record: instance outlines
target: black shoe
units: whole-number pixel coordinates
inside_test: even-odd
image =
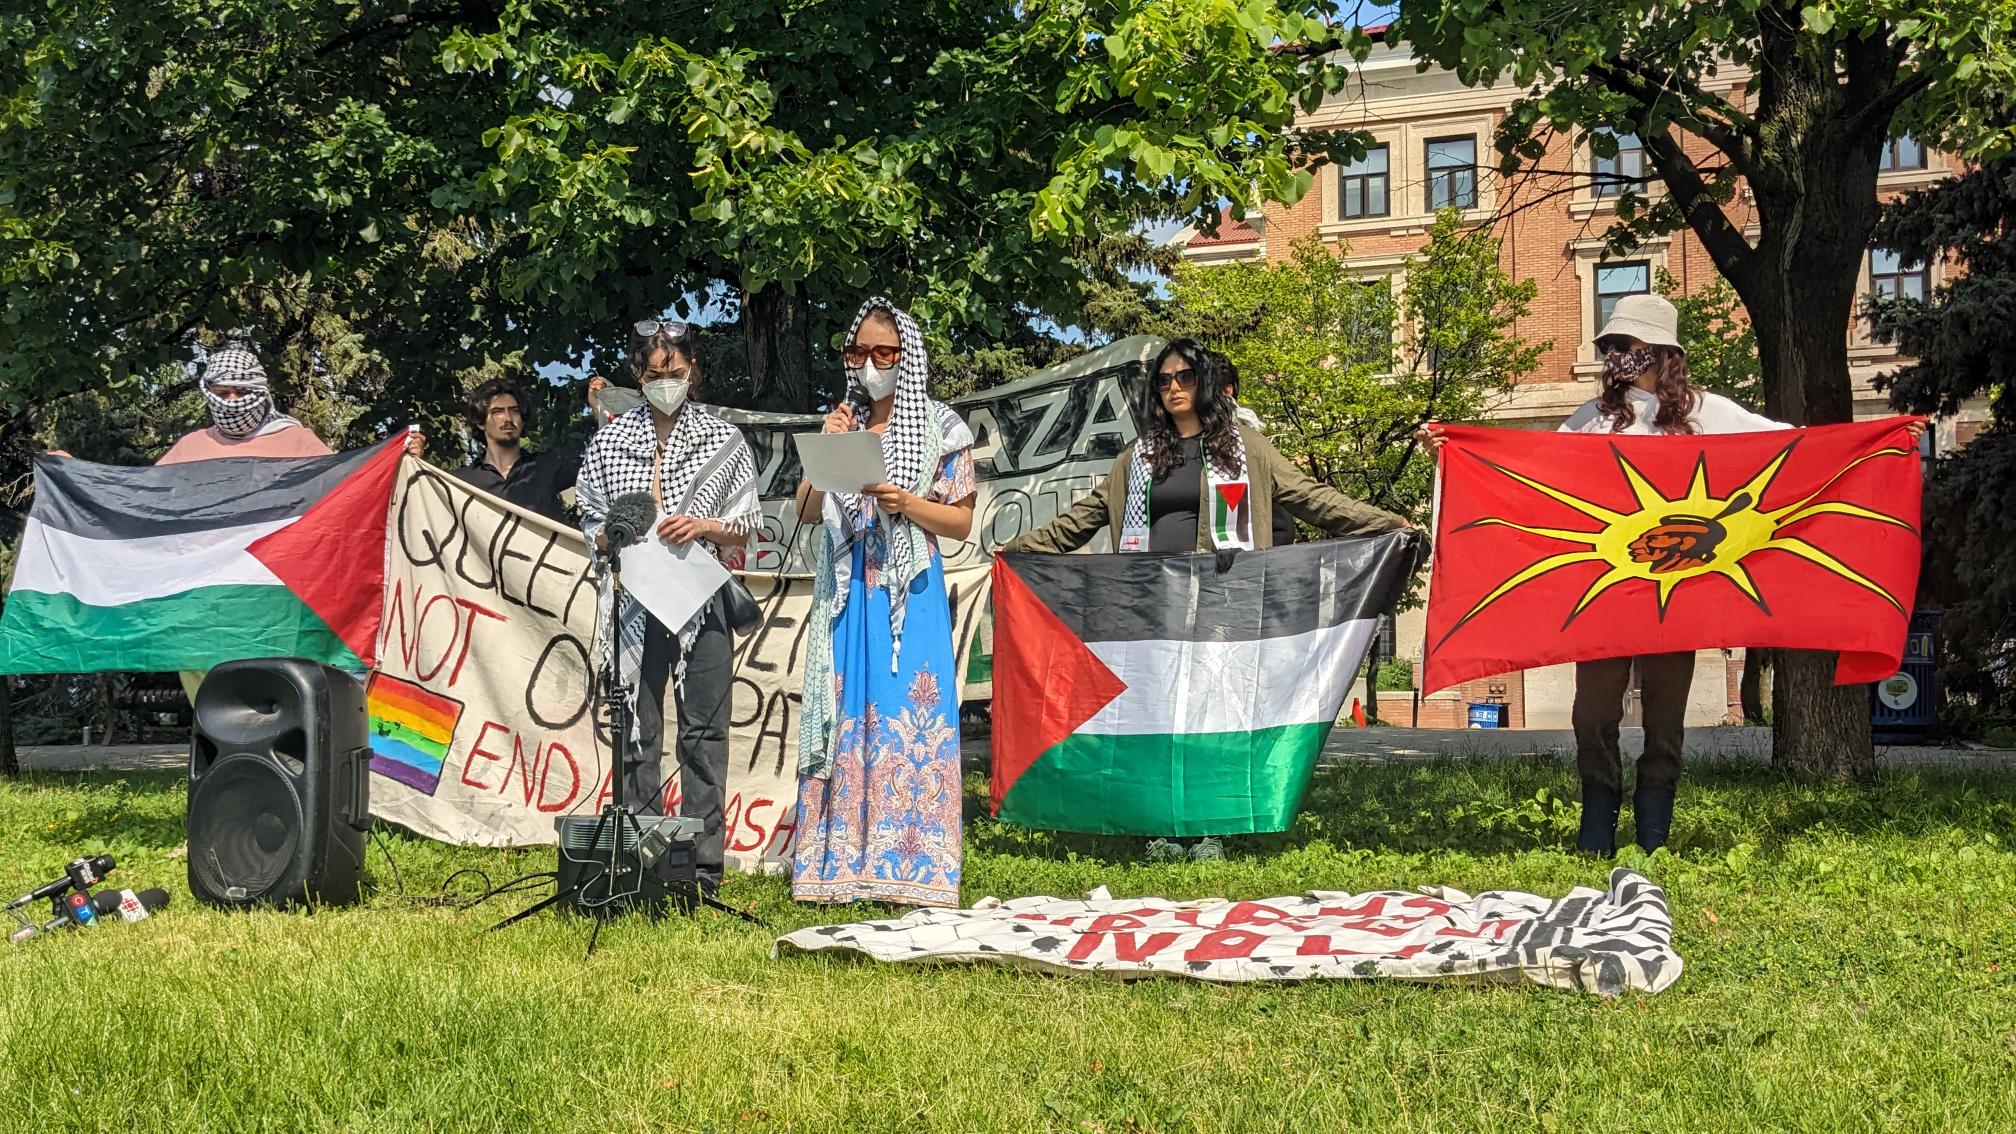
[[[1621,791],[1601,784],[1585,781],[1582,786],[1582,807],[1576,847],[1581,852],[1606,857],[1615,856],[1615,830],[1622,803]]]
[[[1652,787],[1640,785],[1634,792],[1633,805],[1638,845],[1649,854],[1667,844],[1670,831],[1675,803],[1676,791],[1674,786]]]

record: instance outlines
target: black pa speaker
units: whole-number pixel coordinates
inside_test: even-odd
[[[210,671],[197,693],[190,753],[187,822],[189,887],[198,901],[229,908],[306,901],[342,905],[358,900],[370,814],[368,727],[363,684],[342,671],[303,659],[273,658],[228,662]]]

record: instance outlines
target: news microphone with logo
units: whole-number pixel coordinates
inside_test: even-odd
[[[129,923],[145,920],[154,911],[165,907],[170,899],[167,892],[159,887],[138,891],[126,890],[88,895],[74,893],[59,900],[60,914],[43,924],[25,923],[10,934],[10,942],[19,943],[66,928],[84,928],[117,917]]]
[[[15,899],[5,907],[5,911],[12,911],[36,901],[57,896],[70,889],[85,890],[101,881],[114,867],[115,861],[111,855],[100,855],[87,858],[79,858],[66,865],[63,875]]]

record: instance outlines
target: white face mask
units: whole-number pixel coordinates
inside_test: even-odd
[[[872,362],[864,362],[861,366],[853,368],[853,378],[868,394],[875,401],[889,396],[895,391],[898,381],[900,363],[887,369],[877,369]]]
[[[643,383],[642,390],[644,397],[653,408],[668,416],[676,413],[685,402],[690,385],[688,381],[677,379],[657,379]]]

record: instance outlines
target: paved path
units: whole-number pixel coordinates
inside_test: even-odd
[[[1325,762],[1411,763],[1440,760],[1509,759],[1541,755],[1572,762],[1574,750],[1573,734],[1565,730],[1443,730],[1384,728],[1334,730],[1324,753]],[[186,766],[187,746],[158,744],[107,746],[24,746],[19,750],[24,769],[32,771],[176,771]],[[1770,736],[1767,728],[1723,727],[1688,729],[1685,752],[1689,761],[1769,762]],[[2016,750],[1898,746],[1878,749],[1879,763],[1885,766],[1942,766],[2016,770]],[[1620,744],[1628,759],[1635,759],[1643,747],[1642,729],[1623,729]],[[968,763],[976,763],[986,756],[986,737],[973,737],[965,746]]]
[[[1357,762],[1399,763],[1453,759],[1500,759],[1542,755],[1572,762],[1576,748],[1571,730],[1445,730],[1382,728],[1334,730],[1323,754],[1326,762]],[[1761,727],[1688,728],[1684,751],[1686,760],[1769,763],[1771,746],[1770,729]],[[2016,769],[2016,750],[1906,746],[1887,746],[1878,748],[1878,763],[1884,766],[1947,766]],[[1634,760],[1643,751],[1643,729],[1621,729],[1620,746],[1627,758]]]

